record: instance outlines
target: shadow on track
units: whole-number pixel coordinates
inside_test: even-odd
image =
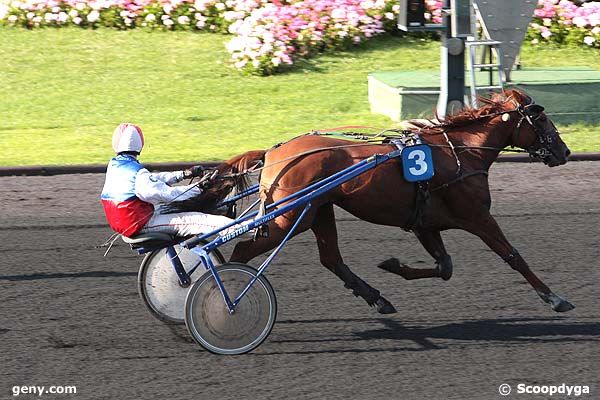
[[[291,354],[352,353],[422,351],[444,349],[456,345],[477,345],[489,342],[500,342],[504,345],[511,344],[524,344],[570,342],[600,342],[600,322],[584,323],[570,323],[568,319],[556,317],[554,318],[519,318],[468,320],[434,326],[405,326],[397,320],[380,318],[374,319],[344,319],[340,320],[324,319],[289,321],[280,321],[279,323],[293,324],[297,323],[306,324],[345,323],[349,322],[376,323],[383,324],[383,328],[355,332],[346,337],[315,339],[273,340],[272,343],[288,344],[353,342],[348,348],[273,352],[264,354]],[[394,345],[374,348],[356,348],[356,342],[371,342],[375,340],[383,340],[397,342],[398,346]],[[405,346],[407,341],[417,345]],[[433,340],[444,343],[437,345]]]
[[[4,280],[9,281],[21,281],[42,280],[51,279],[74,278],[95,278],[114,277],[133,276],[137,276],[139,272],[126,272],[104,271],[86,271],[88,272],[68,273],[41,273],[21,275],[6,275],[0,276],[0,281]]]

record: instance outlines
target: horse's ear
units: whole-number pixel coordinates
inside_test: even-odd
[[[528,111],[529,112],[534,115],[536,115],[540,114],[544,111],[544,107],[540,105],[536,104],[532,104],[526,107]]]
[[[507,94],[507,98],[511,97],[515,99],[519,104],[524,105],[529,105],[533,103],[533,99],[528,95],[524,92],[517,89],[511,89],[506,92]]]

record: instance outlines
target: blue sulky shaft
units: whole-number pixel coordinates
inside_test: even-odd
[[[247,189],[236,195],[226,199],[221,202],[217,204],[216,208],[218,208],[236,202],[236,201],[255,193],[259,192],[259,185],[257,184],[251,186]]]

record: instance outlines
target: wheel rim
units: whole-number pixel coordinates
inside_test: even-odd
[[[148,260],[144,263],[140,272],[140,292],[144,301],[151,311],[153,315],[162,320],[168,322],[183,324],[184,320],[185,299],[189,288],[180,286],[178,277],[173,268],[165,249],[161,249],[151,255]],[[175,249],[180,259],[186,270],[190,270],[200,259],[197,254],[184,248],[176,246]],[[204,265],[200,264],[190,277],[192,283],[205,273]],[[211,253],[210,256],[213,263],[218,264],[223,261],[216,255]]]
[[[220,354],[241,354],[252,350],[262,343],[270,333],[276,317],[276,304],[275,295],[271,286],[267,280],[261,276],[245,295],[237,306],[234,313],[230,314],[220,291],[212,275],[208,271],[202,278],[198,280],[189,293],[186,302],[186,323],[193,338],[209,351]],[[249,267],[243,266],[229,266],[225,265],[218,268],[218,272],[230,297],[235,298],[255,275],[255,271]]]

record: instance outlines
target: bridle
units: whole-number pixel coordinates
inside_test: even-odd
[[[539,126],[541,122],[540,119],[545,108],[532,102],[527,105],[522,105],[513,100],[516,104],[516,108],[505,113],[517,112],[521,116],[512,135],[512,141],[511,148],[518,142],[521,133],[521,129],[524,121],[532,128],[536,136],[535,141],[528,147],[524,149],[531,157],[544,160],[553,154],[549,149],[554,143],[558,134],[558,130],[552,121],[549,121],[553,128],[553,130],[549,132]]]

